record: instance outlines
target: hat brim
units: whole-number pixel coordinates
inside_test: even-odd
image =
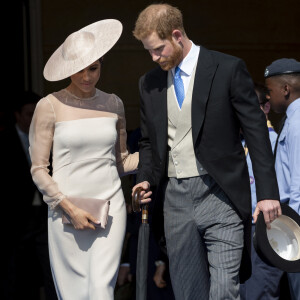
[[[46,80],[51,81],[58,81],[66,78],[80,71],[99,59],[109,51],[113,47],[120,37],[123,29],[123,27],[120,21],[113,19],[106,19],[91,24],[77,31],[86,31],[94,34],[95,38],[95,43],[92,51],[82,57],[75,60],[68,60],[64,59],[63,54],[63,44],[53,53],[45,65],[43,74]]]
[[[267,228],[264,219],[263,213],[261,211],[257,220],[253,237],[253,245],[257,253],[262,260],[266,263],[287,272],[300,272],[300,260],[299,256],[300,246],[300,240],[299,236],[300,228],[300,216],[290,207],[286,203],[281,203],[282,215],[285,217],[281,219],[289,218],[289,223],[286,224],[292,224],[288,229],[284,223],[282,229],[286,227],[289,231],[293,231],[297,236],[296,245],[288,245],[290,249],[290,247],[296,247],[297,259],[289,260],[280,255],[275,251],[270,243],[270,240],[268,236]],[[278,218],[274,222],[277,220],[277,225],[281,222]],[[276,228],[275,225],[272,227]]]

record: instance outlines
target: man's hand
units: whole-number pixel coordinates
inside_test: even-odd
[[[153,279],[155,283],[158,288],[163,288],[167,285],[165,280],[164,279],[164,273],[166,269],[166,268],[165,264],[162,264],[156,267],[156,271],[154,275]]]
[[[152,193],[153,192],[149,191],[150,187],[150,185],[148,181],[144,181],[144,182],[139,183],[132,188],[132,197],[134,193],[136,189],[136,188],[140,187],[145,191],[142,191],[139,195],[139,200],[140,204],[145,204],[150,202],[151,200],[150,195],[151,197]]]
[[[267,200],[262,200],[258,202],[254,212],[253,217],[254,223],[256,223],[259,214],[261,210],[263,213],[265,222],[268,229],[270,229],[271,228],[270,223],[276,219],[278,217],[282,215],[281,207],[280,205],[280,201],[276,200],[275,200],[265,199]]]
[[[132,282],[131,281],[130,267],[126,265],[121,265],[119,269],[117,280],[117,286],[121,286],[128,282]]]

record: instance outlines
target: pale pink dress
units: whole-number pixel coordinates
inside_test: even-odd
[[[55,284],[59,299],[68,300],[107,300],[112,299],[119,265],[126,225],[126,211],[123,193],[121,188],[120,175],[136,171],[138,163],[138,153],[129,154],[126,145],[126,127],[123,103],[116,95],[105,93],[97,89],[94,97],[81,100],[64,89],[41,99],[37,105],[32,121],[29,134],[32,165],[31,171],[34,182],[42,193],[45,201],[49,205],[48,216],[49,248],[51,265]],[[57,204],[63,199],[64,195],[87,198],[110,199],[109,219],[106,229],[86,230],[77,230],[71,225],[62,225],[62,210]],[[49,176],[49,159],[52,154],[52,161],[53,173]]]

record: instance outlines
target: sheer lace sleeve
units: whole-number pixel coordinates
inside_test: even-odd
[[[117,168],[120,175],[123,175],[136,172],[139,160],[139,152],[132,153],[134,154],[129,154],[127,147],[127,141],[126,124],[124,108],[122,100],[116,96],[118,102],[117,109],[118,120],[117,125],[117,131],[118,135],[116,145],[116,156]]]
[[[50,100],[50,95],[41,99],[38,103],[35,110],[30,127],[29,138],[30,145],[29,150],[32,163],[31,172],[33,180],[39,190],[43,195],[44,201],[53,209],[65,196],[60,192],[56,183],[49,174],[49,168],[50,164],[49,159],[50,157],[53,139],[55,122],[55,113]]]

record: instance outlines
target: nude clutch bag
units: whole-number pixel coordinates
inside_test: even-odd
[[[93,198],[68,197],[68,200],[76,206],[88,212],[89,213],[101,223],[97,224],[93,223],[94,227],[100,227],[104,229],[107,223],[110,204],[110,200],[105,200]],[[63,211],[62,219],[62,223],[65,224],[71,224],[70,219],[70,217],[64,212]]]

